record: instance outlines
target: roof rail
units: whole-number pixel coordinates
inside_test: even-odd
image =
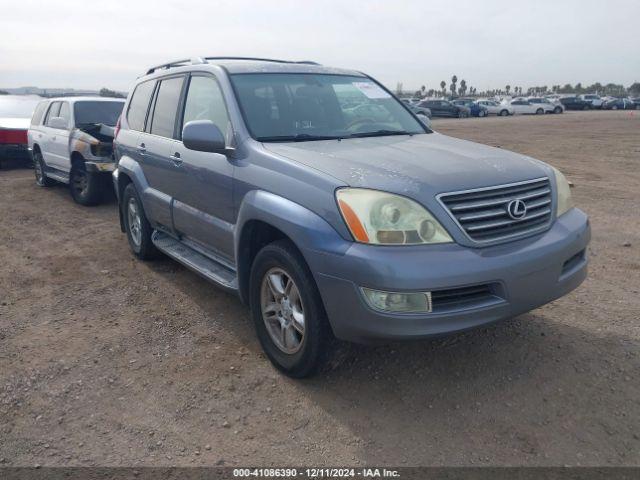
[[[177,60],[175,61],[159,65],[149,68],[146,73],[147,75],[152,73],[157,70],[163,69],[167,69],[182,66],[207,63],[204,58],[198,57],[193,57],[195,58]]]
[[[295,64],[299,64],[320,65],[319,63],[311,61],[294,61],[278,59],[263,58],[257,57],[248,57],[226,56],[221,56],[217,57],[204,57],[204,60],[237,60],[256,61],[271,62],[278,63]]]
[[[208,60],[236,60],[257,61],[294,64],[320,65],[319,63],[312,61],[305,60],[301,61],[295,61],[275,59],[252,57],[222,56],[216,56],[214,57],[195,57],[188,59],[183,59],[158,65],[150,68],[146,71],[146,75],[153,73],[158,70],[167,69],[189,65],[194,65],[207,63]]]

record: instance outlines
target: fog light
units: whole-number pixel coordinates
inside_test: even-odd
[[[405,313],[427,313],[432,311],[431,292],[417,292],[407,293],[379,291],[366,288],[362,288],[363,292],[368,304],[374,309],[379,311]]]

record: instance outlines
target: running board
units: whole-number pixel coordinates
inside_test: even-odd
[[[165,233],[155,230],[152,235],[152,242],[157,248],[168,256],[174,259],[201,276],[210,281],[226,289],[237,291],[238,289],[236,273],[228,268],[188,246],[184,243]]]

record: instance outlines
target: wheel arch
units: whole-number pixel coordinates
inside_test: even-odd
[[[264,245],[280,239],[288,239],[298,249],[314,277],[319,268],[316,262],[317,255],[309,255],[318,252],[343,254],[351,243],[343,238],[328,222],[312,211],[292,201],[266,191],[252,191],[246,195],[240,208],[235,233],[235,253],[239,295],[243,302],[248,303],[249,276],[255,256]]]

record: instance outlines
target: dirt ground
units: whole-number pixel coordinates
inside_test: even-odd
[[[433,126],[440,132],[525,153],[558,166],[574,184],[574,202],[590,215],[593,229],[590,276],[577,291],[549,305],[509,321],[445,339],[374,347],[346,347],[342,362],[312,380],[295,381],[277,374],[260,350],[246,308],[233,296],[222,292],[168,258],[147,264],[134,260],[119,229],[115,202],[89,209],[74,204],[66,188],[37,189],[30,169],[0,170],[0,465],[338,465],[640,465],[640,115],[626,112],[587,112],[544,116],[436,121]]]

